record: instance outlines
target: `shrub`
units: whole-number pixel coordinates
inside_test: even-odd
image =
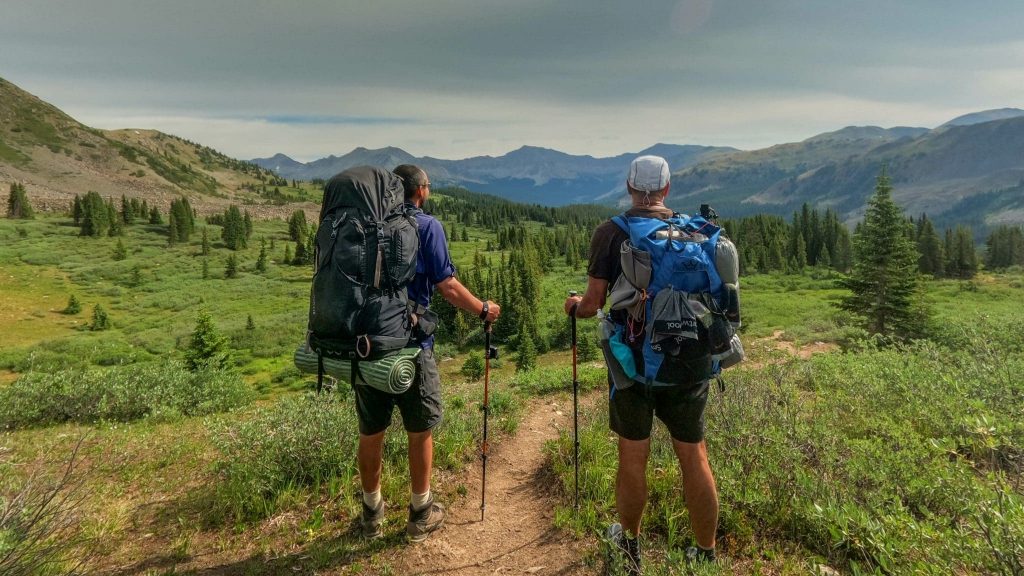
[[[108,369],[67,370],[50,373],[28,373],[0,391],[0,428],[10,429],[65,422],[87,423],[102,420],[129,421],[147,417],[167,417],[201,415],[228,410],[248,403],[253,397],[252,389],[236,374],[226,370],[206,368],[193,372],[176,360],[162,363],[148,363]]]
[[[725,393],[712,392],[707,408],[708,448],[722,503],[721,528],[732,546],[757,546],[750,534],[775,534],[834,565],[855,573],[930,574],[1016,573],[1024,543],[1020,461],[1024,455],[1024,426],[1018,417],[1024,407],[1024,388],[1018,375],[1024,371],[1018,323],[1005,321],[944,334],[952,348],[925,342],[882,348],[867,346],[861,353],[829,354],[730,373]],[[606,419],[599,409],[585,412],[581,432],[581,494],[586,512],[570,522],[578,529],[597,529],[613,517],[615,465],[614,442],[609,441]],[[663,429],[658,427],[652,445],[649,505],[645,520],[648,535],[669,551],[683,547],[691,536],[675,457]],[[571,495],[573,478],[571,431],[550,448],[563,489]]]
[[[476,381],[484,376],[485,366],[483,355],[475,351],[470,353],[460,369],[461,374],[462,374],[472,381]]]
[[[94,550],[78,530],[77,518],[86,496],[79,471],[78,452],[81,446],[81,439],[68,458],[60,467],[61,473],[55,476],[43,475],[40,465],[25,478],[17,479],[10,469],[13,464],[0,460],[0,573],[6,576],[63,575],[80,574],[91,559]]]
[[[216,466],[221,479],[217,500],[224,503],[230,513],[243,520],[261,517],[273,512],[278,497],[288,489],[299,486],[318,486],[336,477],[351,477],[355,472],[355,450],[358,432],[355,413],[351,405],[331,393],[314,397],[292,396],[269,408],[258,411],[253,418],[242,422],[210,422],[211,436],[221,456]]]

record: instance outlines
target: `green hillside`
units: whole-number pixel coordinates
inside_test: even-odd
[[[300,202],[316,198],[311,187],[293,187],[270,172],[250,163],[232,159],[210,148],[153,130],[131,129],[104,131],[85,126],[56,108],[0,78],[0,172],[1,194],[6,194],[9,182],[22,182],[39,209],[63,210],[74,195],[95,191],[106,197],[144,198],[157,205],[165,206],[178,196],[188,196],[201,212],[220,211],[228,201],[268,207],[257,211],[268,216],[275,212],[273,206],[288,202]]]

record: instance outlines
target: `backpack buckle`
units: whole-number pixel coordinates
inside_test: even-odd
[[[366,359],[370,354],[372,349],[372,345],[368,335],[364,334],[357,337],[356,342],[356,354],[362,359]]]

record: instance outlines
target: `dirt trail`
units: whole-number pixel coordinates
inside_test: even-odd
[[[556,481],[545,462],[544,442],[557,437],[560,430],[572,428],[572,401],[549,399],[531,400],[516,434],[492,444],[488,463],[486,517],[480,521],[480,466],[478,462],[468,473],[465,482],[469,489],[468,496],[450,504],[445,527],[423,543],[408,546],[395,558],[394,567],[397,574],[435,574],[486,575],[501,574],[571,575],[587,573],[581,561],[585,545],[553,527],[555,497],[552,491]]]

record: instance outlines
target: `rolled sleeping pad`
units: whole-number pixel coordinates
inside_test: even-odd
[[[719,275],[723,283],[735,285],[738,289],[739,283],[739,262],[738,253],[736,248],[732,241],[721,235],[715,249],[715,264]]]
[[[416,372],[416,360],[421,350],[420,348],[404,348],[391,355],[377,360],[358,361],[357,384],[366,385],[390,394],[402,394],[415,382]],[[324,373],[346,382],[352,379],[352,365],[349,360],[323,357]],[[303,344],[295,351],[294,360],[295,365],[301,372],[314,374],[318,372],[318,354]]]

